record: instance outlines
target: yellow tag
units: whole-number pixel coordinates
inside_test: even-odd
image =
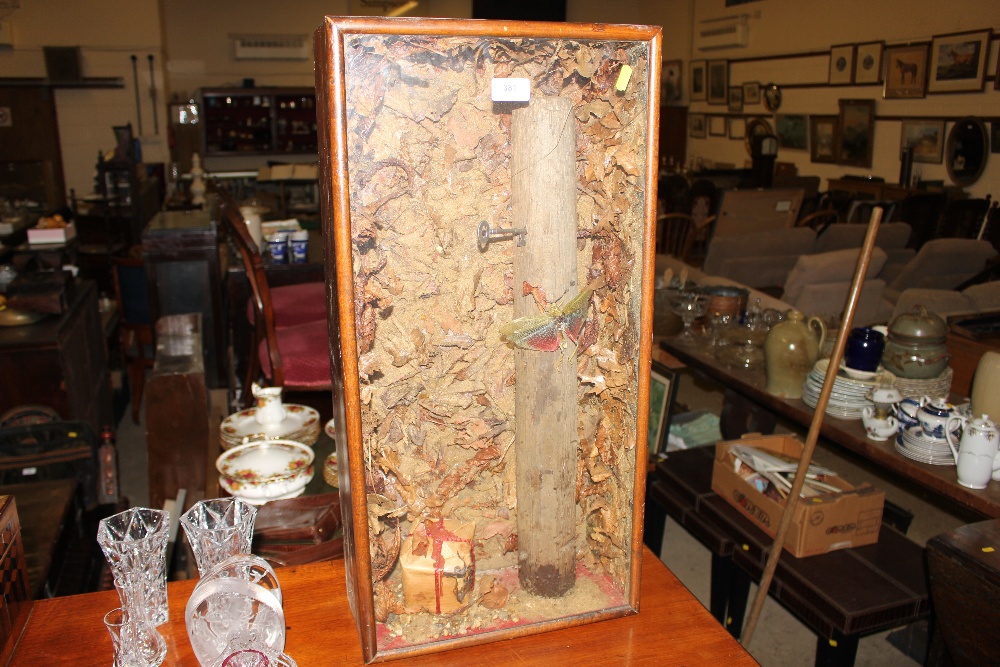
[[[994,547],[983,547],[981,552],[988,553],[992,553],[995,551]]]
[[[829,641],[829,645],[832,647],[837,647],[838,645],[837,641],[833,639],[830,639]]]
[[[742,547],[743,550],[745,551],[749,551],[749,547],[747,544],[743,544]]]
[[[628,85],[631,76],[634,70],[627,64],[622,66],[620,73],[615,85],[616,89],[620,92],[624,92]]]
[[[76,438],[78,433],[71,431],[68,433],[68,437],[72,438]]]

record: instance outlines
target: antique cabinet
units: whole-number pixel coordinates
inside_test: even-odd
[[[225,387],[228,383],[228,362],[226,354],[226,313],[223,302],[222,281],[222,261],[216,222],[211,211],[192,210],[188,211],[162,211],[153,217],[142,236],[143,252],[151,285],[151,313],[154,322],[163,316],[200,312],[204,355],[204,370],[209,388]]]
[[[89,422],[97,433],[104,426],[113,423],[110,377],[106,353],[106,343],[99,313],[97,285],[91,280],[78,280],[71,284],[67,310],[59,315],[50,315],[33,324],[15,327],[0,327],[0,407],[0,412],[22,405],[43,405],[53,408],[63,419]]]
[[[241,154],[287,153],[315,154],[317,149],[315,94],[311,88],[206,88],[201,91],[203,110],[203,145],[205,156]]]
[[[328,18],[316,33],[321,197],[329,292],[337,297],[329,328],[349,595],[367,661],[383,660],[632,614],[638,610],[648,411],[658,132],[660,27],[451,20]]]

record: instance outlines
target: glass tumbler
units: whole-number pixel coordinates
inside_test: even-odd
[[[166,642],[162,636],[147,620],[140,618],[134,620],[121,608],[116,608],[105,615],[104,622],[112,640],[114,655],[113,667],[156,667],[164,661],[167,650]]]
[[[199,501],[181,516],[180,520],[192,549],[200,575],[204,577],[211,568],[234,555],[250,553],[256,512],[256,507],[234,497]]]
[[[166,574],[166,556],[169,522],[169,512],[146,508],[132,508],[100,521],[97,538],[112,571],[116,588],[121,598],[122,606],[133,619],[143,618],[156,627],[168,621]]]

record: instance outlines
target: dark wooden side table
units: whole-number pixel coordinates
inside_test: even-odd
[[[52,408],[62,419],[89,422],[96,432],[113,421],[110,376],[107,360],[105,338],[98,306],[97,287],[92,281],[78,280],[73,286],[67,311],[59,315],[50,315],[34,324],[15,327],[0,327],[0,412],[22,405],[42,405]]]
[[[937,664],[962,666],[997,664],[1000,650],[997,645],[1000,623],[1000,520],[991,520],[967,525],[935,537],[928,541],[926,548],[932,599],[935,607],[936,631],[932,639],[929,664]]]
[[[900,626],[930,615],[930,605],[922,548],[883,522],[878,543],[800,559],[785,553],[780,559],[769,594],[817,634],[816,665],[853,665],[860,637]],[[715,448],[703,447],[671,453],[659,463],[650,478],[646,512],[652,522],[672,516],[713,553],[710,612],[735,636],[740,636],[750,581],[761,579],[772,539],[711,490],[711,472]]]

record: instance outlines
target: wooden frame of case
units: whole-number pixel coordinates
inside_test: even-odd
[[[423,19],[386,19],[351,17],[327,17],[315,34],[317,94],[320,146],[320,183],[328,292],[337,301],[329,307],[331,359],[348,593],[367,663],[483,643],[633,614],[638,610],[642,539],[642,511],[645,489],[651,351],[656,202],[661,30],[656,26]],[[555,47],[574,40],[606,51],[615,57],[602,59],[612,62],[623,53],[644,54],[632,61],[633,99],[640,104],[631,111],[644,124],[645,136],[626,167],[636,192],[645,193],[633,201],[630,226],[636,232],[626,245],[636,250],[634,269],[628,274],[630,327],[634,325],[636,357],[631,383],[637,408],[622,440],[621,483],[631,487],[631,505],[614,516],[624,531],[620,586],[614,605],[508,626],[453,634],[398,646],[379,641],[375,584],[371,556],[369,491],[366,487],[366,446],[362,421],[366,411],[361,374],[362,316],[356,318],[357,260],[355,255],[364,204],[361,197],[352,198],[353,179],[371,178],[372,164],[364,164],[363,146],[349,143],[357,137],[358,108],[351,108],[351,88],[366,80],[359,74],[348,75],[349,55],[358,53],[358,44],[394,47],[423,40],[450,39],[452,45],[466,38],[488,49],[499,42],[523,44],[551,43]],[[588,542],[586,520],[574,529]],[[581,109],[574,109],[575,118],[586,118]],[[613,78],[607,94],[614,94],[616,84]],[[572,351],[574,360],[587,350]]]

